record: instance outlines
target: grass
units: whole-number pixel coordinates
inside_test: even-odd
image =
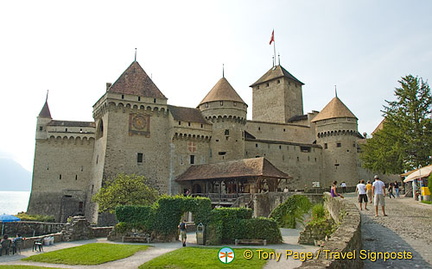
[[[186,247],[188,248],[183,248],[167,253],[152,260],[140,266],[139,269],[154,268],[171,268],[180,269],[185,268],[189,269],[198,268],[246,268],[250,269],[259,268],[263,268],[267,261],[268,260],[258,259],[256,249],[251,249],[254,253],[254,259],[248,260],[243,257],[243,251],[250,249],[243,248],[234,248],[235,258],[230,264],[223,264],[218,258],[218,252],[220,248],[213,248]],[[268,251],[273,251],[269,249],[262,249]]]
[[[17,269],[44,269],[48,268],[48,267],[44,267],[28,265],[0,265],[0,268]],[[53,267],[49,267],[51,269],[60,269],[62,268]]]
[[[129,257],[136,253],[136,252],[145,250],[150,246],[140,245],[126,245],[120,244],[98,243],[93,243],[85,245],[50,252],[31,256],[21,260],[28,261],[59,264],[78,265],[96,265]]]
[[[427,204],[432,204],[432,201],[429,201],[423,200],[420,202]]]

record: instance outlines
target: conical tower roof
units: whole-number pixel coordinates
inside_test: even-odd
[[[47,118],[52,119],[50,111],[48,104],[48,100],[46,100],[44,105],[39,114],[38,117],[45,118]]]
[[[278,65],[273,67],[264,74],[263,76],[250,86],[251,87],[279,78],[284,77],[294,81],[301,84],[301,86],[305,84],[299,80],[290,73],[284,68],[280,65]]]
[[[321,111],[315,118],[313,118],[312,122],[315,122],[328,119],[337,118],[353,118],[358,119],[338,97],[334,97]]]
[[[200,105],[204,103],[216,101],[233,101],[238,102],[245,103],[242,99],[230,84],[225,77],[222,77],[210,91],[199,104]]]
[[[144,97],[156,98],[163,99],[167,99],[150,78],[136,60],[123,72],[123,73],[117,80],[107,91],[116,93],[134,95]]]

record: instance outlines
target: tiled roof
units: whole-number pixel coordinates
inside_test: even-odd
[[[167,99],[150,78],[139,64],[138,62],[134,61],[123,73],[117,80],[108,90],[109,92],[113,92],[122,94],[126,94],[144,97],[156,98],[163,99]]]
[[[204,103],[216,101],[234,101],[238,102],[245,103],[242,99],[230,84],[227,80],[227,79],[223,77],[216,84],[204,98],[200,103],[200,105]]]
[[[273,80],[278,78],[285,77],[296,82],[302,84],[300,85],[304,85],[304,83],[303,83],[295,77],[280,65],[278,65],[273,67],[263,75],[263,76],[250,86],[251,87]]]
[[[180,107],[169,105],[168,106],[169,110],[173,116],[174,120],[178,121],[193,122],[199,123],[208,124],[208,123],[203,116],[200,110],[195,108]]]
[[[54,120],[50,122],[49,121],[48,126],[59,126],[76,127],[95,127],[95,123],[93,122],[72,121],[66,121]]]
[[[48,118],[52,119],[50,112],[50,111],[47,100],[46,101],[44,105],[39,114],[39,117],[46,118]]]
[[[334,97],[321,111],[318,115],[313,118],[312,122],[316,122],[322,120],[330,119],[335,118],[353,118],[358,119],[338,97]]]
[[[214,164],[192,165],[181,175],[175,181],[203,180],[248,177],[256,177],[275,178],[286,179],[291,178],[289,175],[281,171],[263,157],[258,158],[254,158],[223,162]]]

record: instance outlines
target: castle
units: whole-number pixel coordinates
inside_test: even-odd
[[[119,173],[144,175],[161,193],[178,194],[188,190],[198,194],[215,193],[247,193],[311,188],[319,186],[327,188],[335,180],[353,186],[361,178],[370,177],[360,166],[358,156],[359,142],[365,139],[358,133],[356,117],[336,95],[320,112],[303,113],[302,83],[280,65],[275,65],[253,84],[252,120],[247,120],[247,105],[230,84],[226,78],[222,77],[195,108],[168,105],[168,99],[135,60],[113,84],[106,83],[106,91],[93,107],[93,122],[87,122],[52,120],[47,100],[37,118],[36,140],[32,188],[28,210],[30,214],[54,215],[57,221],[65,221],[69,215],[83,214],[92,222],[98,222],[98,206],[90,200],[105,181],[114,177]]]

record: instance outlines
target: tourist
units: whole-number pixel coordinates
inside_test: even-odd
[[[331,187],[330,193],[331,195],[331,197],[335,197],[340,196],[338,197],[344,198],[341,194],[337,193],[337,181],[334,181]]]
[[[357,183],[356,190],[358,193],[358,200],[360,208],[360,210],[364,210],[362,208],[363,201],[364,202],[364,206],[365,210],[368,210],[367,207],[368,198],[366,192],[366,186],[364,183],[366,182],[363,180],[362,179],[358,185]]]
[[[395,181],[393,186],[396,194],[396,197],[399,198],[400,197],[399,192],[399,185],[397,181]]]
[[[341,184],[343,194],[344,193],[346,193],[346,190],[347,186],[345,182],[343,181]]]
[[[367,196],[369,203],[372,203],[373,199],[372,192],[372,184],[370,180],[369,179],[366,185],[366,190]]]
[[[186,231],[187,226],[186,224],[186,220],[183,220],[178,226],[178,227],[180,230],[181,241],[183,245],[184,248],[186,245],[187,234]]]
[[[392,195],[394,199],[395,198],[396,198],[393,193],[393,183],[390,183],[388,189],[388,193],[390,200],[391,198]]]
[[[378,215],[378,206],[380,205],[382,209],[383,216],[387,216],[385,212],[385,195],[386,190],[384,182],[381,181],[377,175],[376,174],[374,178],[375,180],[372,186],[372,190],[374,198],[375,214],[376,218]]]

